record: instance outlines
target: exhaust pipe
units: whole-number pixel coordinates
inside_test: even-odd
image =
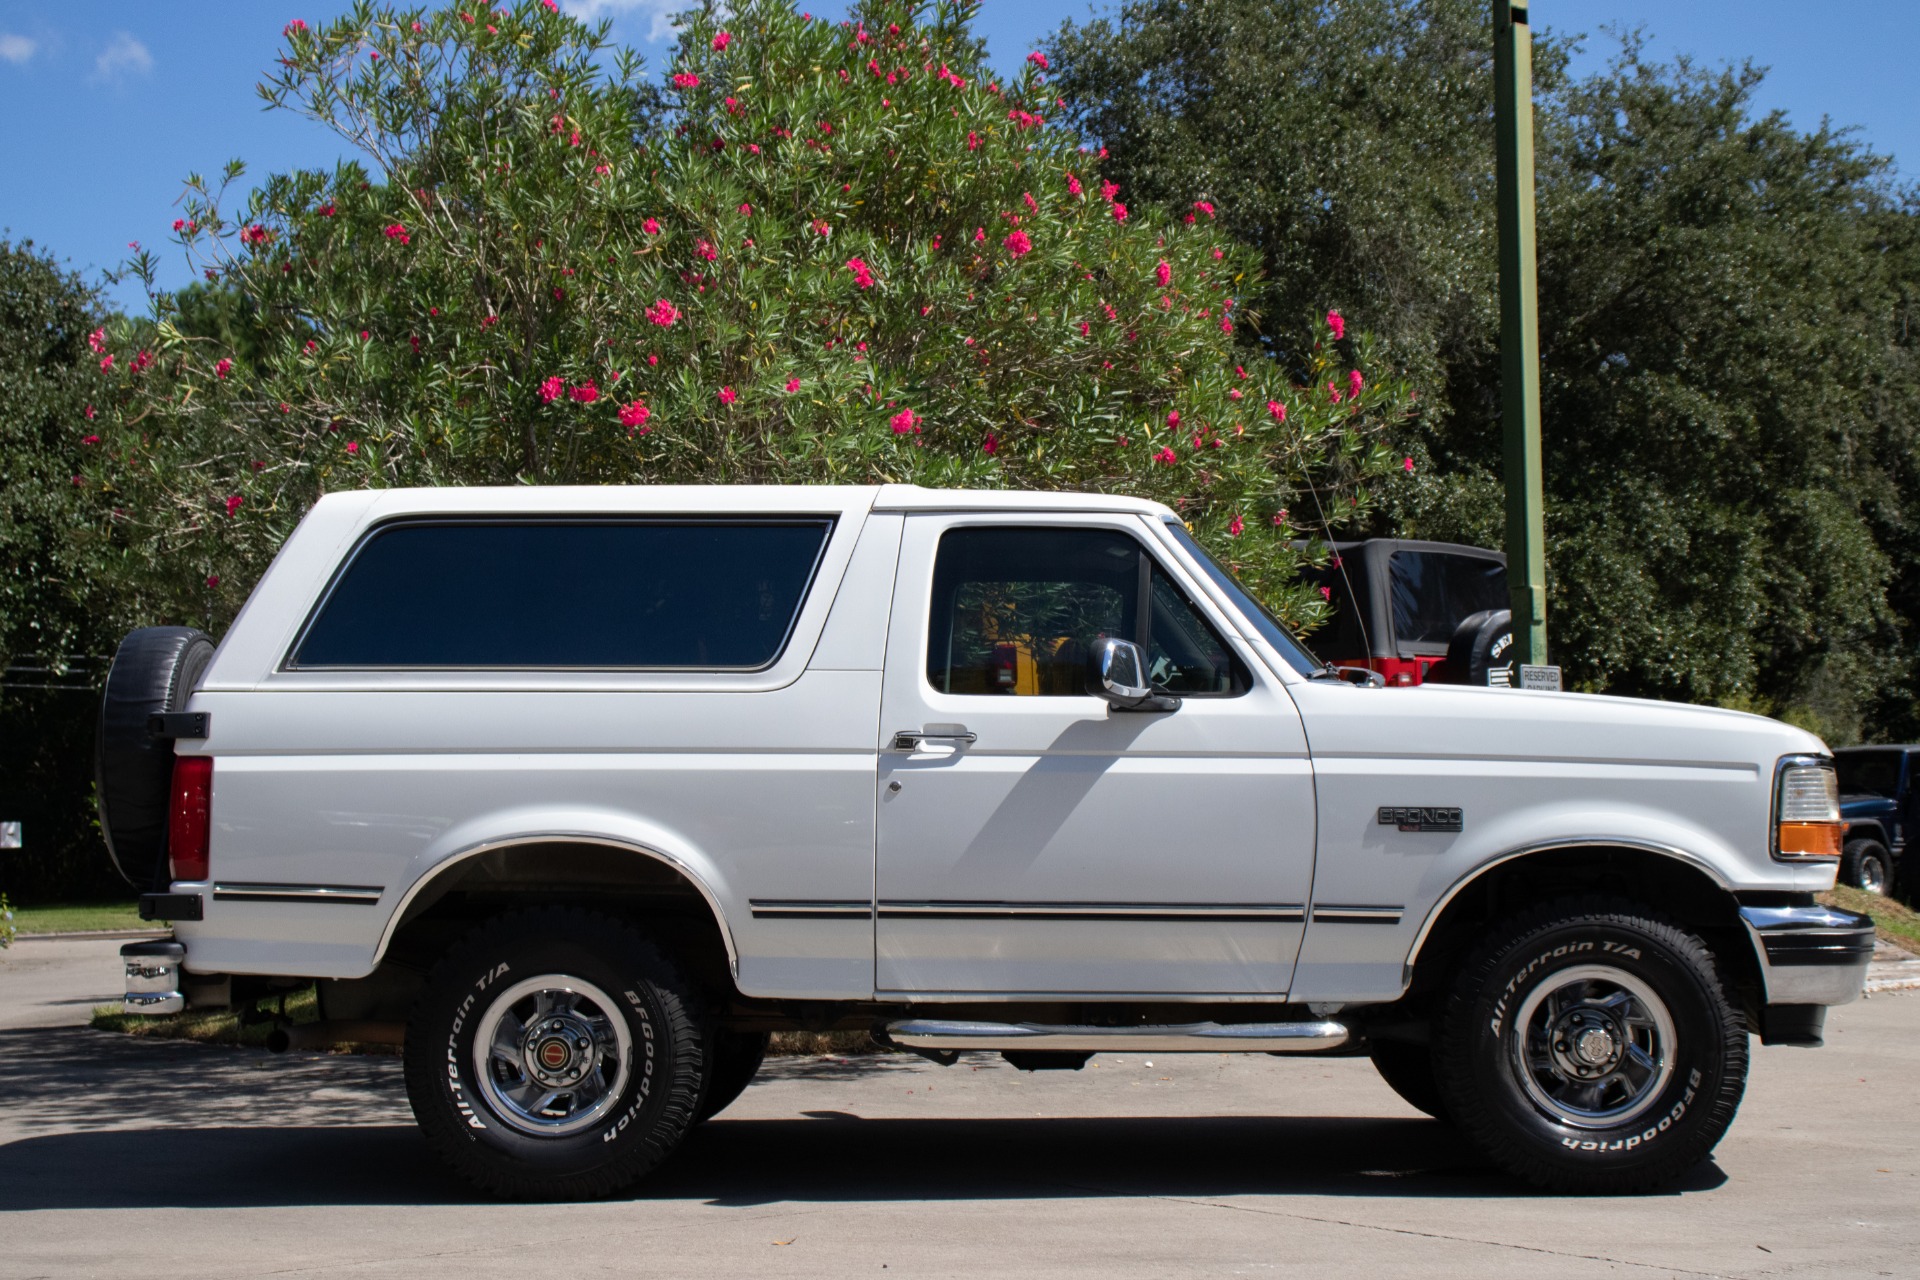
[[[267,1049],[275,1053],[283,1053],[291,1049],[314,1049],[349,1043],[389,1045],[398,1046],[404,1043],[405,1024],[400,1022],[342,1020],[279,1026],[270,1032],[266,1042]]]

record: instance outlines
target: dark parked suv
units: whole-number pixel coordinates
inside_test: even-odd
[[[1913,791],[1919,745],[1901,745],[1847,748],[1836,751],[1842,817],[1847,823],[1843,856],[1837,882],[1881,893],[1892,892],[1901,873],[1901,860],[1914,811]]]

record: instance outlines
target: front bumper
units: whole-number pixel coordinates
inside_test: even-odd
[[[1870,917],[1816,905],[1812,906],[1744,906],[1739,912],[1756,948],[1769,1006],[1830,1006],[1848,1003],[1861,995],[1874,948],[1874,927]]]

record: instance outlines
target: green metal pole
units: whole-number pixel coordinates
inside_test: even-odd
[[[1536,283],[1533,134],[1531,83],[1531,39],[1525,2],[1492,0],[1495,54],[1498,258],[1501,308],[1502,409],[1506,500],[1506,548],[1515,643],[1519,663],[1547,663],[1546,603]]]

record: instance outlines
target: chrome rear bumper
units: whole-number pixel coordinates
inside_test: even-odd
[[[186,949],[179,943],[172,941],[142,941],[126,943],[121,949],[125,978],[123,1012],[130,1014],[161,1015],[181,1012],[186,1004],[181,988],[181,969]]]

